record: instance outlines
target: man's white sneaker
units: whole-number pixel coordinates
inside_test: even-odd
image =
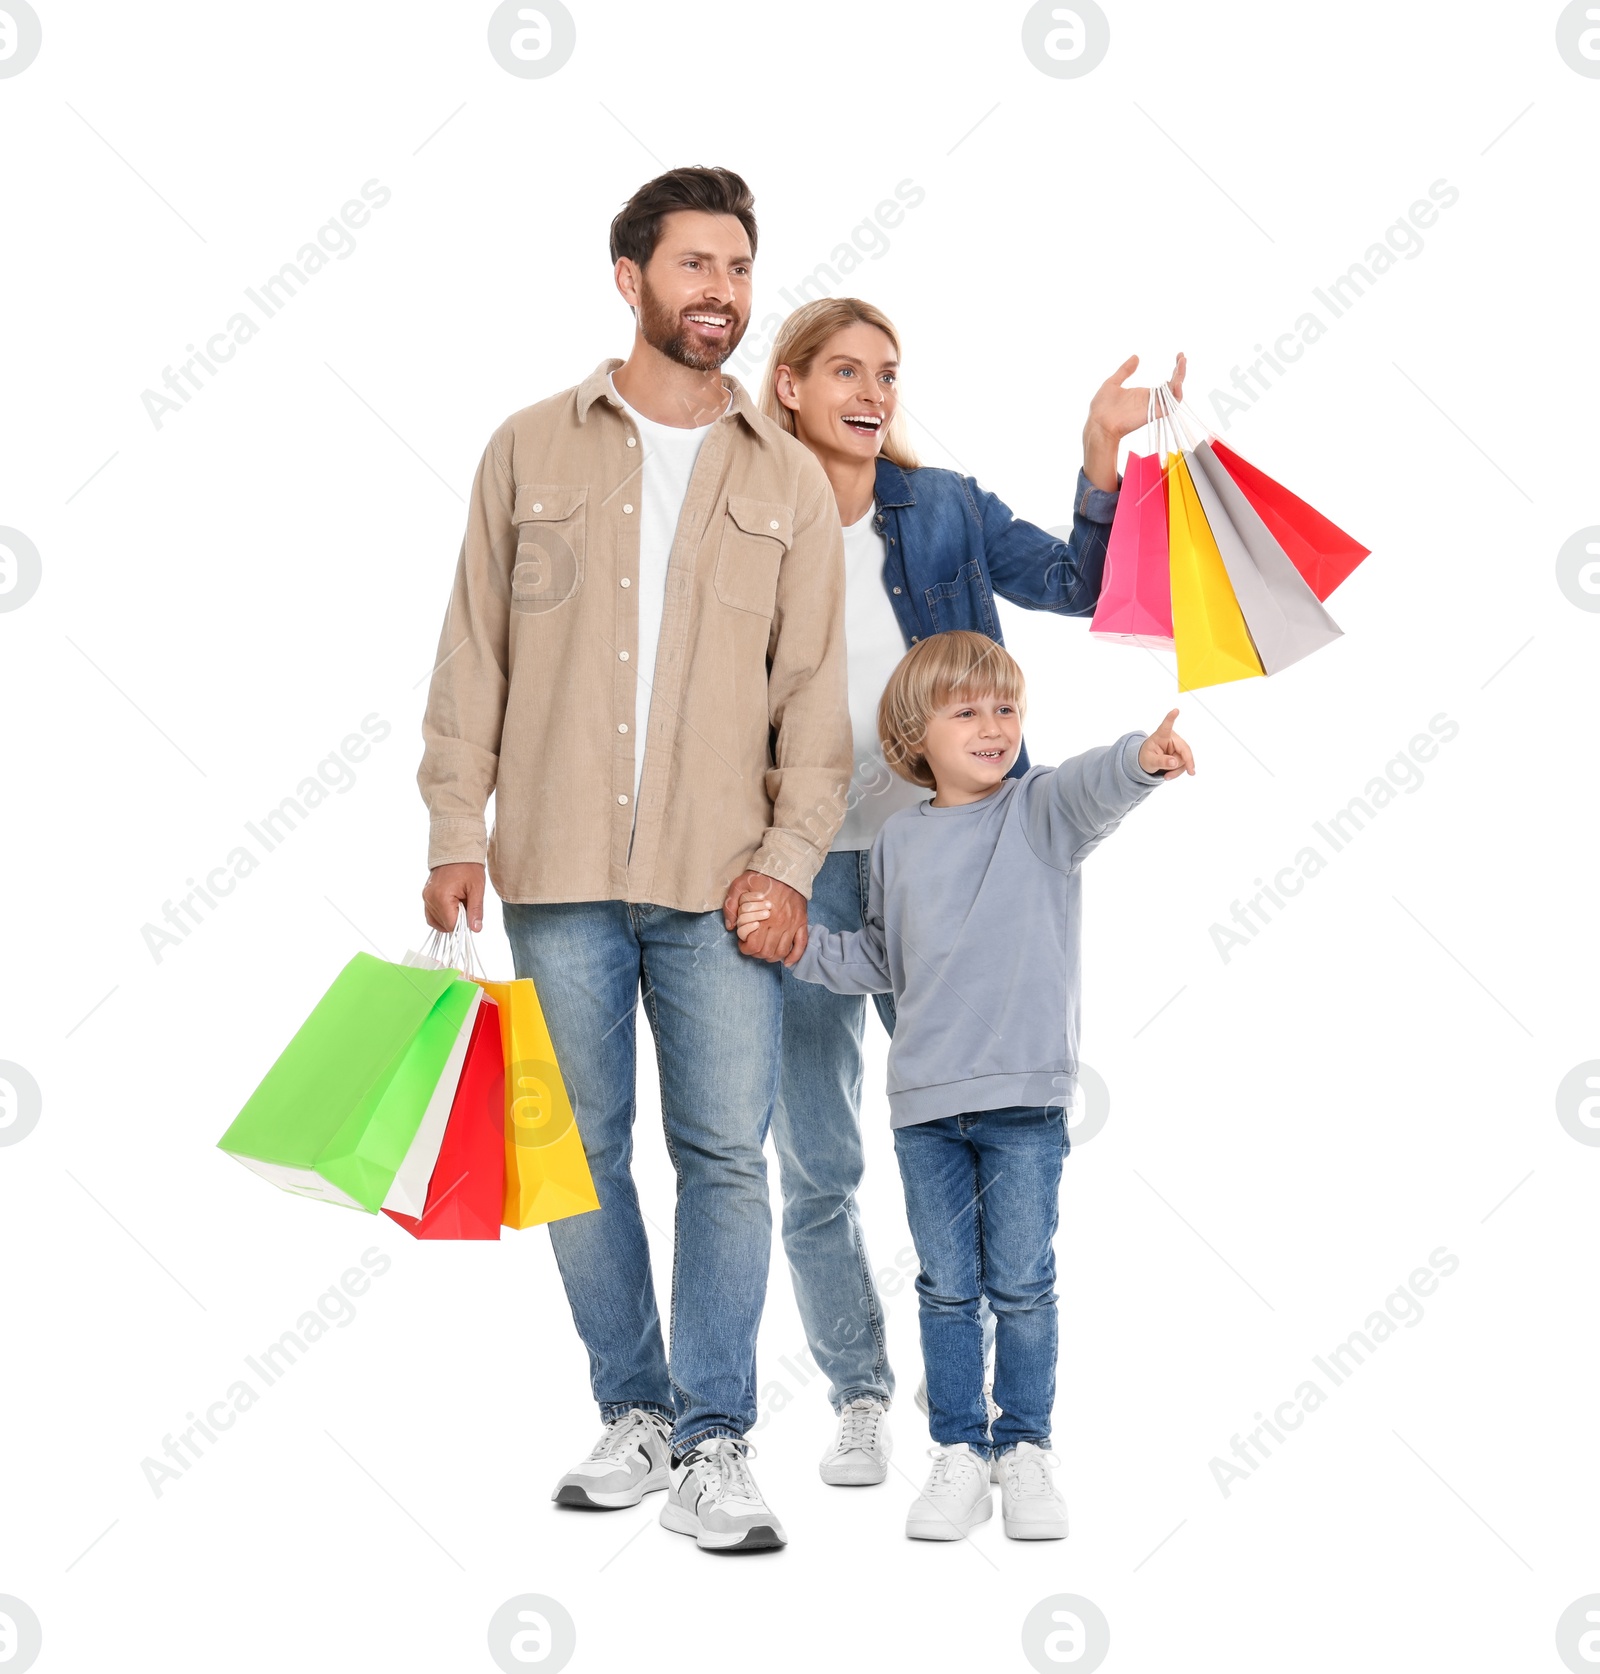
[[[744,1441],[720,1436],[698,1445],[680,1462],[671,1465],[671,1486],[659,1520],[664,1528],[694,1537],[700,1549],[720,1551],[752,1551],[785,1546],[785,1532],[762,1498],[746,1463],[755,1450]]]
[[[993,1507],[987,1462],[965,1443],[929,1450],[934,1464],[920,1497],[913,1503],[907,1515],[906,1532],[909,1539],[952,1540],[964,1538],[973,1527],[992,1516]]]
[[[1067,1507],[1063,1496],[1053,1483],[1050,1466],[1060,1461],[1032,1443],[1024,1442],[1000,1457],[998,1464],[1004,1532],[1010,1538],[1028,1540],[1063,1539],[1068,1535]]]
[[[855,1486],[880,1484],[886,1479],[892,1447],[884,1403],[864,1396],[848,1403],[840,1411],[836,1439],[818,1466],[822,1480],[830,1485]]]
[[[633,1409],[607,1425],[589,1456],[560,1479],[551,1495],[556,1504],[587,1509],[613,1509],[638,1505],[645,1494],[669,1487],[669,1474],[671,1421],[660,1414]]]

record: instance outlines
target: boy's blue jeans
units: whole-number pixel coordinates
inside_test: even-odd
[[[503,904],[517,976],[533,978],[580,1129],[601,1209],[550,1223],[551,1242],[578,1331],[589,1353],[592,1387],[605,1423],[636,1407],[675,1419],[674,1446],[680,1454],[708,1436],[742,1436],[756,1420],[756,1337],[765,1295],[772,1232],[763,1145],[777,1088],[783,1027],[780,966],[742,955],[719,910],[696,914],[648,904],[603,901],[569,904]],[[678,1178],[672,1279],[670,1368],[662,1340],[646,1230],[631,1172],[635,1093],[635,1019],[641,994],[656,1046],[666,1143]]]
[[[1024,1441],[1049,1448],[1058,1341],[1053,1239],[1057,1226],[1061,1168],[1069,1144],[1062,1107],[1010,1107],[953,1116],[895,1129],[894,1136],[910,1226],[921,1268],[916,1282],[932,1438],[940,1446],[966,1443],[985,1458],[999,1456]],[[993,1393],[1001,1414],[989,1428],[984,1397],[984,1347],[979,1298],[986,1298],[996,1318],[996,1359]]]

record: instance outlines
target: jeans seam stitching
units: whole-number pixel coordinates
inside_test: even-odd
[[[643,948],[641,943],[641,998],[649,1021],[652,1043],[658,1063],[658,1084],[664,1085],[664,1064],[660,1040],[659,1013],[655,1001],[654,984],[643,968]],[[670,1341],[677,1340],[678,1266],[676,1215],[674,1223],[672,1272],[669,1301]],[[682,1188],[682,1174],[666,1111],[666,1099],[662,1097],[662,1121],[663,1135],[674,1171],[675,1181],[675,1198]],[[673,1391],[675,1410],[679,1396],[684,1393],[672,1373],[671,1355],[668,1349],[667,1358],[669,1387]],[[631,918],[634,907],[631,902],[629,908]],[[676,1409],[672,1415],[676,1424]]]
[[[871,1269],[859,1216],[856,1210],[855,1194],[852,1190],[847,1203],[847,1213],[863,1281],[863,1298],[866,1303],[869,1323],[877,1349],[873,1370],[880,1385],[887,1362],[886,1339],[875,1281]]]

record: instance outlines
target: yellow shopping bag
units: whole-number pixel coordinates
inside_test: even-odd
[[[1183,455],[1175,452],[1167,461],[1171,598],[1180,691],[1263,675],[1265,671],[1249,633]]]
[[[500,982],[474,978],[498,1006],[506,1070],[505,1115],[505,1191],[502,1224],[518,1230],[600,1208],[580,1135],[533,982],[527,979]]]

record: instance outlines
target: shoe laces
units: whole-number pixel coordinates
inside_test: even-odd
[[[746,1499],[759,1503],[761,1498],[746,1460],[755,1453],[754,1447],[745,1441],[721,1437],[699,1446],[684,1460],[684,1464],[693,1471],[705,1494],[716,1502],[732,1499]]]
[[[1054,1488],[1048,1467],[1059,1465],[1057,1456],[1029,1444],[1023,1444],[1003,1459],[1003,1471],[1016,1497],[1048,1497],[1054,1495]]]
[[[980,1465],[971,1449],[962,1444],[945,1447],[935,1447],[928,1450],[935,1463],[924,1493],[929,1494],[957,1491],[963,1483],[978,1472]]]
[[[643,1448],[648,1430],[655,1429],[660,1435],[660,1422],[651,1414],[636,1408],[621,1416],[606,1427],[591,1453],[590,1458],[594,1460],[618,1460],[631,1451]]]
[[[879,1432],[885,1410],[880,1402],[870,1399],[860,1399],[851,1402],[841,1409],[837,1451],[842,1452],[857,1450],[876,1452],[879,1446]]]

